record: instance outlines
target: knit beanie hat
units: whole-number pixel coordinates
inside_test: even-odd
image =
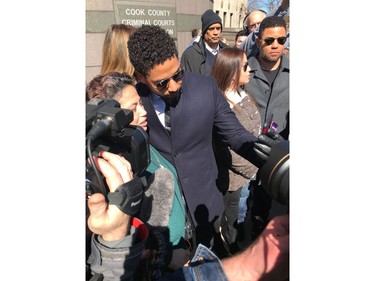
[[[201,17],[202,27],[202,35],[204,35],[209,27],[213,24],[218,23],[222,26],[222,21],[220,17],[212,10],[208,10],[204,12]]]

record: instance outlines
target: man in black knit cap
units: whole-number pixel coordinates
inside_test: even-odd
[[[208,10],[201,15],[202,28],[202,34],[201,38],[198,42],[194,42],[192,46],[186,49],[182,55],[181,59],[181,63],[185,70],[205,75],[210,75],[213,61],[217,53],[223,48],[228,46],[221,41],[220,40],[221,35],[222,31],[222,21],[220,17],[212,10]]]

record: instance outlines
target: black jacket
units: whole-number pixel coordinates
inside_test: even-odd
[[[197,73],[204,75],[209,75],[211,74],[207,72],[205,65],[206,59],[206,50],[203,38],[202,38],[197,42],[193,42],[193,45],[189,46],[184,52],[181,57],[181,65],[184,66],[185,70],[192,72]],[[220,41],[219,40],[219,45],[220,49],[224,48],[229,46]]]

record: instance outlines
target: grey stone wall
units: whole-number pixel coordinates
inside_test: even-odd
[[[126,16],[130,19],[135,21],[137,19],[161,20],[166,19],[172,21],[174,25],[170,27],[172,37],[176,40],[177,47],[180,56],[191,41],[191,30],[195,28],[201,28],[200,16],[204,11],[213,7],[213,1],[209,0],[163,0],[129,1],[105,0],[86,0],[86,82],[89,82],[95,75],[99,74],[101,66],[102,47],[104,40],[105,34],[109,26],[114,23],[121,23]],[[169,17],[165,18],[160,15],[156,15],[158,10],[162,11],[166,10],[170,11]]]

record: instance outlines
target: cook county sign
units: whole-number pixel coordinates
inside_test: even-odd
[[[120,23],[137,27],[144,25],[157,25],[167,30],[168,33],[173,37],[177,37],[176,24],[176,11],[175,6],[171,7],[165,6],[165,4],[161,5],[156,3],[152,3],[152,5],[140,5],[142,4],[135,5],[128,2],[120,1],[122,2],[116,2],[116,15]]]

